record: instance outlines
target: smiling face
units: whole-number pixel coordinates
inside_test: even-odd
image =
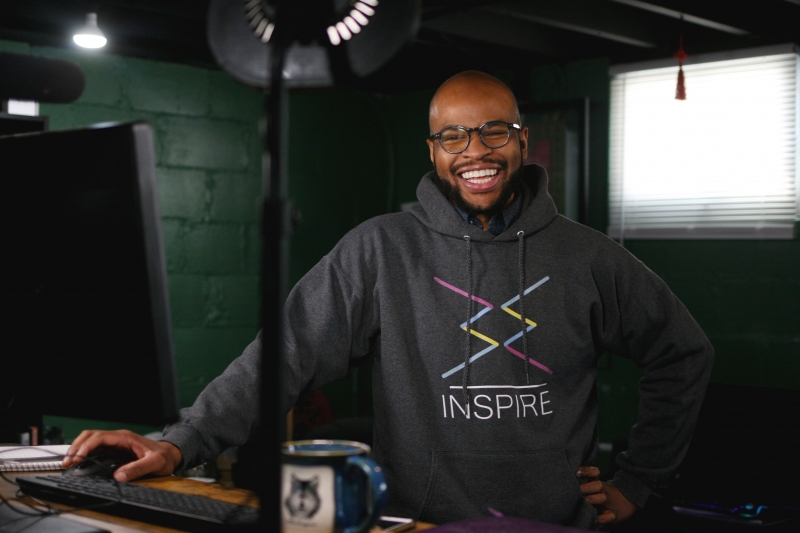
[[[528,130],[524,127],[520,132],[512,131],[508,142],[500,148],[489,148],[481,140],[477,131],[471,133],[471,140],[467,149],[458,154],[451,154],[444,150],[438,140],[427,140],[431,159],[438,177],[438,186],[447,197],[463,210],[476,216],[487,229],[492,216],[507,206],[512,200],[522,170],[522,162],[527,155],[528,139]],[[449,126],[462,126],[468,128],[476,128],[492,120],[519,124],[519,114],[515,99],[510,90],[497,79],[479,72],[466,72],[453,77],[439,88],[431,103],[429,118],[431,135],[437,133]]]

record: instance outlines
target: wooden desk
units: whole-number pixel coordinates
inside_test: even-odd
[[[190,494],[196,494],[236,504],[243,505],[257,506],[258,500],[254,493],[242,489],[226,488],[216,483],[211,484],[180,477],[170,476],[137,481],[136,483],[167,490]],[[64,518],[87,524],[116,533],[137,533],[143,531],[159,533],[179,533],[179,530],[157,526],[147,523],[87,510],[63,515]],[[17,487],[0,478],[0,494],[6,498],[16,497]],[[17,473],[7,472],[6,477],[13,480],[15,477],[54,474],[59,472],[23,472]],[[412,531],[420,531],[434,527],[430,524],[420,524]],[[70,509],[70,505],[52,504],[58,509]],[[379,528],[372,531],[379,533]]]

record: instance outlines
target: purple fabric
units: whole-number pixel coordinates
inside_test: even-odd
[[[586,530],[548,523],[513,517],[497,517],[493,516],[470,519],[443,525],[425,531],[432,533],[585,533]]]

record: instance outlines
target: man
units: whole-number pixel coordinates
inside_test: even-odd
[[[692,317],[656,275],[607,237],[557,215],[542,167],[522,167],[529,141],[511,91],[497,79],[479,72],[463,72],[444,83],[431,101],[429,151],[434,170],[424,176],[417,190],[419,204],[409,213],[397,213],[371,219],[353,230],[296,285],[286,303],[287,410],[300,394],[346,375],[363,357],[374,359],[375,460],[384,467],[390,489],[390,513],[441,523],[486,514],[491,507],[507,514],[584,527],[623,520],[644,504],[651,490],[664,482],[686,451],[710,372],[713,350]],[[141,459],[117,471],[117,479],[131,479],[149,472],[164,474],[211,459],[228,446],[243,443],[256,428],[258,349],[257,340],[182,413],[181,421],[165,430],[165,442],[155,443],[126,432],[83,432],[69,452],[82,456],[99,445],[129,448]],[[633,358],[645,371],[641,384],[640,416],[631,433],[629,451],[617,458],[621,469],[610,483],[599,482],[597,468],[587,467],[596,453],[597,359],[606,351]]]

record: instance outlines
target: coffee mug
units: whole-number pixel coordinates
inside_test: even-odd
[[[282,449],[281,511],[283,533],[366,533],[377,521],[385,505],[387,488],[383,471],[375,462],[368,458],[370,447],[360,442],[341,440],[308,440],[285,442]]]

